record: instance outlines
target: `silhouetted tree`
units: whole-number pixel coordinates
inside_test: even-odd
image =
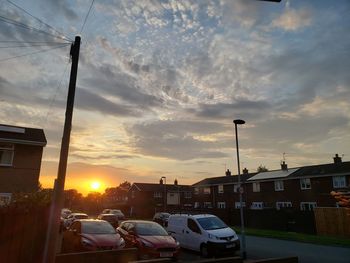
[[[265,172],[269,171],[268,168],[267,168],[261,164],[257,169],[257,172]]]

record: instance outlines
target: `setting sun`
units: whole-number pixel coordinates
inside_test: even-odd
[[[97,181],[95,181],[91,183],[90,186],[92,190],[96,191],[100,189],[101,185],[101,183]]]

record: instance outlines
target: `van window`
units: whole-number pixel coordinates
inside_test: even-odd
[[[197,219],[202,228],[206,230],[211,230],[218,229],[227,228],[227,226],[222,220],[217,217],[207,217],[205,218],[199,218]]]
[[[201,232],[198,226],[194,220],[189,218],[187,221],[187,225],[189,229],[193,232],[201,234]]]

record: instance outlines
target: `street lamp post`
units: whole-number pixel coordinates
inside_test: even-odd
[[[243,195],[242,197],[243,191],[243,189],[241,185],[240,166],[239,152],[238,139],[237,125],[241,125],[245,124],[245,121],[240,119],[235,119],[237,120],[233,120],[233,122],[235,125],[236,146],[237,158],[238,175],[239,195],[240,208],[241,228],[241,256],[244,260],[247,258],[246,251],[245,232],[244,227],[244,218],[242,201]]]
[[[160,178],[163,179],[164,179],[164,212],[166,212],[167,204],[167,200],[166,185],[166,177],[164,176]]]

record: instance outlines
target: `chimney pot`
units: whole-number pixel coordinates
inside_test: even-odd
[[[288,169],[288,167],[286,163],[285,162],[284,160],[281,164],[281,170],[287,171]]]
[[[340,155],[336,154],[335,153],[335,157],[333,157],[334,161],[334,163],[342,163],[342,158],[338,156]]]
[[[231,172],[228,168],[226,172],[225,171],[226,176],[231,176]]]

